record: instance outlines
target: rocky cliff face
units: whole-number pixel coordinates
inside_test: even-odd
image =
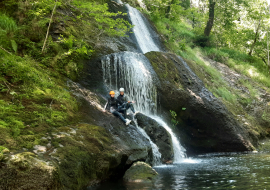
[[[234,117],[227,109],[220,100],[215,97],[211,92],[206,89],[202,81],[196,76],[183,59],[173,54],[156,52],[151,52],[146,54],[158,76],[160,80],[160,85],[158,85],[158,94],[160,102],[160,113],[169,112],[167,111],[172,110],[178,114],[177,118],[179,122],[178,127],[181,143],[187,150],[188,155],[210,152],[223,152],[244,151],[253,150],[252,138],[245,129]]]

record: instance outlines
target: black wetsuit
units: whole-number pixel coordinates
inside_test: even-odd
[[[124,117],[123,117],[121,113],[118,112],[118,108],[120,105],[119,99],[118,101],[116,98],[109,97],[111,98],[108,98],[107,102],[105,106],[105,109],[110,111],[110,112],[116,116],[118,116],[125,124],[126,122],[126,121]]]
[[[133,103],[128,103],[127,99],[125,95],[121,95],[121,94],[117,97],[117,101],[118,100],[120,104],[119,111],[122,112],[125,112],[130,108],[134,114],[135,112],[134,108],[132,104]],[[123,114],[126,115],[126,113]],[[122,110],[123,108],[123,111]]]

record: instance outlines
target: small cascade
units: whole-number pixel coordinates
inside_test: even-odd
[[[150,63],[146,57],[142,54],[135,53],[131,52],[122,52],[120,53],[116,53],[105,56],[101,61],[103,70],[103,80],[109,89],[117,91],[118,89],[122,87],[126,89],[126,94],[130,100],[135,100],[136,102],[134,106],[136,110],[143,112],[147,114],[155,114],[157,103],[157,99],[156,88],[153,82],[153,78],[155,75]]]
[[[152,142],[152,141],[146,132],[140,127],[138,125],[136,120],[134,120],[134,121],[136,125],[139,130],[143,135],[144,136],[148,139],[150,143],[152,148],[152,152],[153,156],[152,165],[155,166],[161,165],[161,152],[160,154],[159,149],[156,144]]]
[[[132,29],[135,36],[138,44],[143,54],[151,51],[161,51],[160,49],[153,38],[156,35],[154,31],[150,31],[148,26],[150,26],[151,25],[137,9],[130,6],[131,5],[126,4],[126,6],[128,10],[128,14],[132,23],[134,26]]]
[[[159,117],[155,116],[151,116],[151,118],[153,118],[155,120],[161,125],[168,131],[172,138],[172,142],[174,151],[174,163],[179,163],[183,161],[183,158],[187,157],[186,156],[185,151],[186,151],[184,147],[181,146],[179,141],[175,135],[170,127]]]

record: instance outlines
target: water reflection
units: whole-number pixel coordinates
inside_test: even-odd
[[[270,154],[227,154],[223,155],[217,154],[213,155],[204,155],[191,159],[185,159],[180,163],[172,165],[164,165],[156,167],[155,168],[159,175],[158,179],[152,184],[125,183],[121,181],[117,182],[109,182],[105,183],[100,186],[95,188],[95,190],[141,190],[146,189],[161,190],[165,189],[171,190],[188,189],[186,190],[209,189],[221,190],[226,189],[245,189],[243,190],[252,189],[270,189]]]

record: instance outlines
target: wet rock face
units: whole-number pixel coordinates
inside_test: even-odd
[[[81,102],[81,109],[82,122],[90,123],[105,129],[107,133],[113,140],[110,145],[115,151],[119,157],[120,162],[116,162],[115,164],[110,163],[110,174],[105,177],[110,178],[116,178],[123,175],[126,169],[129,168],[132,163],[138,161],[146,161],[150,163],[152,162],[152,150],[151,145],[148,139],[143,136],[139,131],[136,126],[132,125],[127,126],[118,118],[108,112],[102,112],[102,107],[100,106],[105,104],[105,101],[98,94],[94,93],[89,90],[84,88],[77,83],[71,83],[70,87],[72,91],[76,96],[79,102]]]
[[[151,182],[157,177],[158,173],[149,165],[143,162],[136,162],[127,170],[123,178],[125,181],[130,182]]]
[[[160,80],[160,85],[157,85],[158,89],[158,98],[160,101],[160,107],[159,112],[166,115],[170,110],[177,112],[177,119],[179,122],[177,126],[179,133],[181,143],[187,150],[188,155],[211,152],[246,151],[253,150],[252,141],[245,129],[234,119],[234,117],[227,109],[220,100],[215,97],[211,92],[206,89],[202,81],[196,76],[183,59],[173,54],[157,52],[151,52],[146,54],[158,76]],[[168,114],[166,119],[170,120],[171,116]]]
[[[144,115],[145,114],[138,113],[136,116],[138,124],[141,128],[143,128],[150,138],[157,146],[159,149],[160,154],[161,152],[161,161],[164,163],[171,162],[173,159],[174,154],[173,149],[173,147],[171,139],[171,135],[167,132],[165,128],[163,127],[157,122],[153,119]]]

